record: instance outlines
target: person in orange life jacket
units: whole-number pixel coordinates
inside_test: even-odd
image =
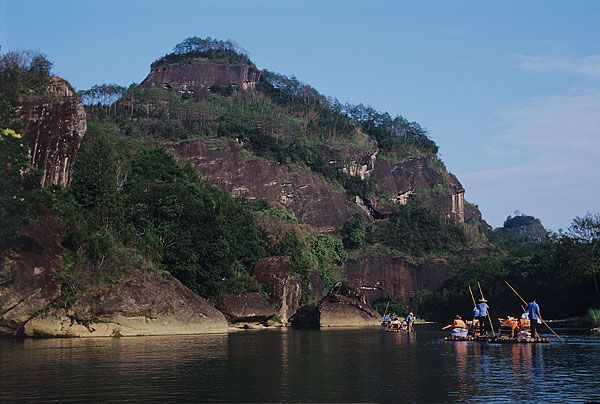
[[[453,328],[451,332],[451,335],[455,337],[466,337],[468,332],[466,324],[462,319],[460,315],[458,313],[452,323]]]

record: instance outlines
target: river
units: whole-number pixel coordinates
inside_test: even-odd
[[[564,335],[565,344],[556,341],[543,345],[497,345],[468,342],[444,342],[438,325],[417,325],[415,335],[387,333],[379,329],[283,330],[251,331],[218,335],[84,339],[0,340],[0,402],[25,401],[83,402],[148,401],[196,402],[201,401],[240,402],[435,402],[454,401],[493,402],[506,401],[555,402],[600,401],[600,337],[588,335]]]

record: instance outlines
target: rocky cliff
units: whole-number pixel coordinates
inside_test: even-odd
[[[203,178],[209,181],[222,190],[236,197],[245,197],[250,200],[263,199],[272,205],[284,208],[295,214],[300,222],[308,225],[317,232],[325,233],[339,230],[343,225],[357,210],[347,199],[343,188],[332,185],[306,167],[295,165],[285,165],[269,160],[249,155],[237,142],[227,139],[200,139],[172,144],[170,146],[179,159],[189,161]]]
[[[451,268],[445,260],[429,260],[421,265],[410,264],[406,259],[393,257],[384,253],[379,253],[371,256],[349,260],[345,265],[344,273],[350,284],[357,288],[364,287],[366,297],[371,302],[375,301],[385,292],[389,293],[397,302],[407,307],[414,308],[417,302],[416,297],[417,292],[421,290],[433,291],[441,287],[451,274]]]
[[[57,273],[61,268],[64,251],[61,245],[61,235],[65,228],[64,222],[56,217],[43,216],[36,223],[26,226],[19,231],[19,243],[3,253],[0,269],[0,335],[52,336],[73,337],[211,333],[227,331],[227,322],[222,314],[171,276],[141,271],[135,271],[124,279],[112,285],[89,289],[77,295],[73,303],[66,309],[57,304],[57,298],[64,292],[56,279]]]
[[[41,186],[56,185],[67,186],[71,180],[72,169],[79,146],[87,127],[86,122],[86,115],[83,105],[73,89],[67,81],[57,77],[51,77],[50,83],[41,96],[28,96],[21,99],[16,109],[17,117],[21,120],[23,127],[22,132],[29,143],[32,163],[41,170]]]
[[[390,195],[390,201],[385,202],[373,201],[374,208],[381,213],[385,213],[391,211],[391,205],[396,203],[404,205],[408,203],[410,197],[420,190],[431,190],[437,186],[444,191],[439,197],[443,205],[440,212],[458,223],[465,223],[465,210],[464,189],[457,178],[453,175],[434,167],[431,156],[421,156],[397,162],[392,160],[380,158],[374,164],[372,177],[376,182],[377,189]]]
[[[199,98],[213,87],[232,87],[244,90],[254,89],[260,78],[260,71],[251,66],[245,65],[228,65],[208,62],[200,64],[181,64],[169,65],[150,72],[140,85],[143,87],[154,87],[166,89],[181,94],[190,94]]]

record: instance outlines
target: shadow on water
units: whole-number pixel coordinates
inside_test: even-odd
[[[517,401],[600,401],[600,360],[600,338],[587,335],[565,336],[566,344],[554,343],[546,345],[497,345],[466,342],[444,342],[438,325],[417,326],[417,334],[387,333],[380,329],[276,330],[204,336],[187,336],[98,339],[0,340],[0,401],[159,401],[296,402],[364,402]]]

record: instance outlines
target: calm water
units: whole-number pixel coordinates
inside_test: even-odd
[[[417,335],[389,333],[376,329],[350,330],[281,330],[233,333],[228,335],[102,339],[0,340],[0,402],[41,400],[66,402],[115,401],[206,401],[281,402],[318,401],[322,402],[473,401],[542,401],[547,402],[600,401],[600,336],[565,336],[566,344],[554,343],[547,345],[488,345],[464,342],[454,343],[441,341],[439,326],[417,326]]]

